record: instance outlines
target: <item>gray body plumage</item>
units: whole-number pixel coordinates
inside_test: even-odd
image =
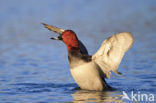
[[[68,57],[70,68],[71,73],[74,79],[81,89],[94,90],[101,91],[109,88],[104,78],[110,78],[111,71],[116,72],[114,73],[120,74],[117,69],[125,53],[126,52],[130,49],[134,41],[134,39],[130,32],[124,32],[116,34],[108,38],[104,41],[99,49],[94,55],[90,56],[89,57],[88,52],[86,48],[80,40],[79,41],[75,33],[71,30],[64,30],[60,28],[43,23],[43,24],[46,28],[59,34],[59,37],[57,38],[51,38],[54,40],[61,40],[66,44],[68,51]]]
[[[71,73],[73,77],[76,82],[82,89],[94,90],[101,91],[110,88],[110,86],[105,82],[104,78],[110,78],[110,71],[112,71],[118,74],[120,73],[117,70],[120,63],[125,53],[132,45],[134,41],[133,37],[132,36],[129,32],[124,32],[122,33],[116,34],[110,37],[103,42],[100,48],[94,55],[90,56],[89,57],[88,52],[72,52],[74,53],[69,52],[68,54],[69,62]],[[80,51],[87,51],[87,50],[83,44],[82,45],[82,41],[79,45],[81,46]]]

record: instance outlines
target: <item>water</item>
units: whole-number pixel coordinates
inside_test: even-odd
[[[1,0],[0,3],[0,103],[40,103],[63,102],[89,102],[94,103],[99,102],[133,102],[128,100],[122,100],[123,92],[124,90],[130,97],[132,91],[137,94],[154,94],[156,102],[156,54],[155,56],[156,50],[155,42],[156,34],[156,22],[156,3],[154,0],[146,1],[140,1],[130,0],[124,1],[120,0],[116,1],[92,1],[88,0],[84,1],[70,1],[64,2],[57,0],[50,1],[46,0],[42,1],[42,0],[35,1],[29,0],[25,1],[17,0],[12,1],[6,0]],[[117,32],[127,31],[132,32],[135,39],[135,42],[133,46],[125,55],[119,67],[119,71],[124,74],[120,76],[113,74],[110,79],[106,79],[107,83],[116,89],[110,91],[98,92],[92,91],[80,90],[72,78],[69,69],[67,58],[67,53],[65,45],[58,41],[53,41],[48,38],[56,35],[48,30],[44,29],[40,22],[43,22],[51,24],[67,29],[72,29],[77,33],[79,37],[87,47],[90,54],[94,54],[98,49],[104,39]],[[144,100],[143,102],[148,102]]]

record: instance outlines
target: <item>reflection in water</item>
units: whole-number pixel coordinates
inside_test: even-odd
[[[40,101],[61,101],[62,98],[68,98],[70,94],[72,97],[72,102],[75,103],[93,102],[104,103],[104,102],[109,103],[113,102],[118,103],[122,103],[123,101],[121,100],[122,96],[122,92],[120,91],[115,90],[107,91],[100,92],[94,91],[83,90],[79,89],[75,83],[60,84],[54,83],[19,83],[15,84],[10,84],[10,87],[12,88],[4,89],[1,91],[1,95],[9,95],[13,97],[16,96],[16,98],[23,96],[24,96],[26,100],[33,102],[34,98],[35,98]],[[32,100],[29,100],[29,95],[31,95]],[[21,101],[21,98],[19,98],[19,101]],[[42,94],[45,94],[43,97]],[[8,97],[4,98],[7,99]],[[13,93],[14,95],[14,96],[12,95]],[[42,96],[42,98],[39,97]]]
[[[120,103],[124,101],[121,100],[122,95],[119,95],[119,91],[111,91],[113,92],[107,91],[101,92],[91,91],[83,90],[80,90],[76,91],[73,95],[72,93],[73,101],[74,103],[78,103],[91,102],[97,102],[101,103],[105,102],[109,103],[112,102],[116,102]]]

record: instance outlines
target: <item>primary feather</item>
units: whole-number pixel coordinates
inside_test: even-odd
[[[128,51],[130,47],[131,47],[134,41],[133,36],[132,37],[131,33],[127,32],[121,32],[123,33],[119,33],[112,36],[106,39],[102,44],[99,50],[92,56],[92,60],[97,63],[105,74],[108,79],[110,76],[110,71],[112,71],[116,73],[120,73],[117,70],[120,63],[126,51]]]

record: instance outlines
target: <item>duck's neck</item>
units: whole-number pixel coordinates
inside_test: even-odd
[[[79,52],[80,50],[79,46],[77,46],[67,45],[67,48],[68,52]]]

